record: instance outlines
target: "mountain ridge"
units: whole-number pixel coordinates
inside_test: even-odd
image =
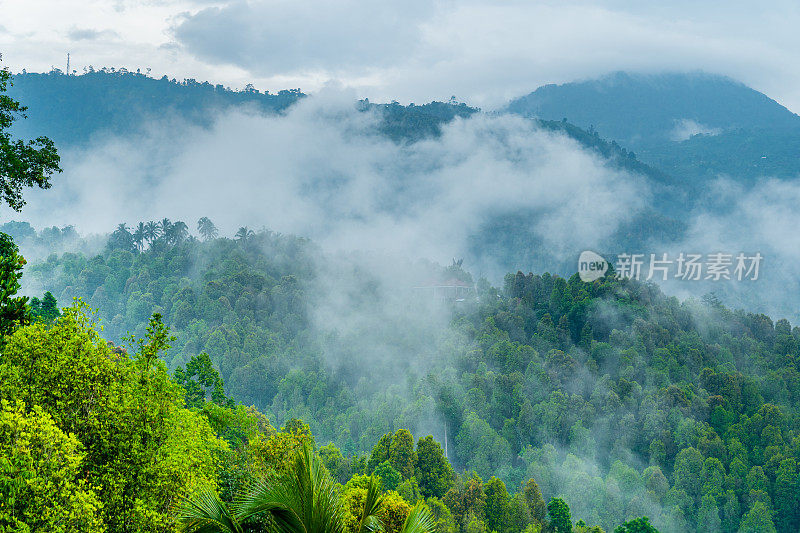
[[[800,117],[766,95],[728,77],[699,72],[687,73],[644,74],[617,72],[597,79],[545,85],[526,95],[513,100],[504,108],[506,112],[548,120],[566,119],[580,127],[617,142],[635,151],[640,160],[674,177],[690,190],[719,175],[731,176],[739,181],[752,183],[764,177],[792,178],[800,174],[800,160],[792,156],[800,142]]]

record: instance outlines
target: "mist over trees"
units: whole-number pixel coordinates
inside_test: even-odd
[[[421,344],[407,344],[405,364],[425,371],[410,371],[405,385],[391,379],[396,364],[368,351],[336,358],[352,338],[334,337],[314,319],[313,309],[327,304],[317,284],[327,258],[310,242],[296,237],[240,228],[234,238],[186,239],[170,244],[156,236],[156,246],[116,248],[117,240],[109,239],[106,251],[92,259],[69,253],[29,267],[25,274],[63,300],[79,295],[99,310],[108,338],[146,330],[150,309],[160,312],[176,337],[165,360],[187,392],[187,403],[200,408],[205,396],[227,406],[230,398],[254,405],[272,421],[303,419],[319,443],[336,443],[322,455],[343,484],[352,474],[377,474],[392,491],[441,499],[461,528],[481,521],[488,529],[516,531],[515,490],[533,478],[544,502],[561,497],[573,519],[610,529],[643,515],[663,531],[705,531],[718,522],[720,531],[735,531],[757,519],[788,532],[796,520],[798,371],[796,365],[800,328],[760,315],[726,309],[716,298],[683,302],[664,295],[652,284],[606,278],[592,284],[550,275],[509,274],[500,290],[481,280],[474,302],[457,304],[431,355]],[[464,470],[478,476],[487,500],[500,489],[500,518],[479,513],[473,504],[458,504],[454,491]],[[363,269],[353,283],[364,292],[377,283],[378,308],[396,304],[382,292],[383,281]],[[421,439],[414,451],[413,439],[394,435],[398,428],[428,428],[437,441]],[[391,327],[368,338],[380,347],[398,321],[378,311]],[[428,313],[407,285],[409,313]],[[433,272],[470,279],[457,264]],[[442,447],[447,431],[448,462],[426,450]],[[358,379],[367,371],[377,383],[370,388]],[[539,516],[545,524],[542,511],[525,511],[521,516]],[[411,465],[424,459],[424,469]]]
[[[225,235],[207,215],[190,222],[162,218],[119,223],[103,236],[85,240],[70,226],[35,229],[23,221],[4,224],[0,239],[0,529],[12,531],[249,531],[531,533],[798,531],[800,524],[800,328],[783,319],[726,307],[715,295],[681,300],[664,294],[655,284],[607,275],[587,284],[576,275],[508,273],[499,287],[467,271],[461,258],[445,265],[373,252],[328,251],[306,237],[241,226]],[[60,161],[49,138],[23,144],[6,131],[19,107],[0,86],[0,159],[6,204],[19,209],[24,186],[47,186]],[[181,87],[169,107],[204,99],[244,99],[278,113],[303,95],[296,90],[269,96],[250,89],[237,93],[195,82],[180,84],[123,71],[67,76],[51,73],[55,86],[87,83],[113,101],[114,89],[130,82],[142,95]],[[455,102],[420,106],[381,105],[379,131],[400,145],[437,137],[445,124],[479,112]],[[539,122],[537,127],[559,132],[604,158],[604,164],[670,186],[669,177],[639,162],[632,152],[566,122]],[[501,217],[482,238],[484,244],[531,246],[537,242]],[[663,232],[662,220],[645,212],[640,220]],[[52,251],[27,264],[25,249]]]

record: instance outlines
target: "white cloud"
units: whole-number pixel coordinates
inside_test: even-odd
[[[282,116],[261,116],[243,111],[220,116],[209,130],[180,124],[156,124],[140,137],[104,139],[85,151],[72,151],[64,153],[64,174],[57,176],[50,191],[31,191],[23,216],[38,226],[74,223],[84,232],[107,231],[121,221],[129,222],[167,217],[193,222],[202,216],[209,216],[230,235],[242,224],[310,237],[330,249],[374,250],[443,261],[465,255],[470,239],[492,215],[523,211],[535,214],[519,218],[517,224],[537,234],[550,252],[567,257],[605,238],[647,201],[645,180],[607,168],[599,158],[568,138],[536,129],[532,123],[518,117],[478,115],[446,125],[440,138],[399,145],[376,133],[378,116],[355,111],[351,92],[331,91],[303,100]],[[516,265],[502,265],[502,273]]]
[[[718,135],[723,131],[719,128],[713,128],[699,123],[691,119],[684,118],[676,121],[675,126],[670,135],[670,138],[674,141],[682,141],[687,140],[693,136],[698,134],[707,135]]]
[[[67,37],[72,41],[80,41],[87,40],[91,41],[101,39],[118,39],[119,35],[113,30],[98,30],[90,28],[84,28],[74,27],[67,32]]]
[[[298,2],[287,0],[256,2],[237,0],[222,8],[212,7],[187,16],[175,27],[175,35],[192,53],[216,63],[231,63],[261,75],[269,75],[275,72],[302,72],[310,70],[325,70],[335,73],[345,69],[357,72],[397,62],[416,55],[421,36],[420,25],[433,14],[433,2],[428,0],[373,2],[346,0],[334,2]]]
[[[495,106],[544,84],[596,76],[612,71],[704,70],[737,78],[794,109],[800,109],[800,70],[795,52],[800,42],[796,28],[800,23],[800,6],[788,0],[756,4],[739,0],[728,2],[645,2],[575,0],[530,2],[508,0],[500,2],[437,0],[374,2],[362,0],[291,2],[287,0],[89,0],[85,2],[56,0],[0,1],[7,33],[0,33],[0,48],[12,69],[42,70],[61,63],[69,50],[76,66],[152,67],[154,75],[197,78],[239,87],[251,82],[266,90],[300,87],[315,92],[333,78],[373,99],[421,102],[453,95],[476,105]],[[70,42],[63,27],[104,28],[121,36]]]
[[[203,11],[185,18],[176,28],[176,35],[198,58],[236,66],[269,79],[277,70],[286,76],[316,71],[321,79],[339,78],[374,97],[418,101],[457,95],[474,104],[494,106],[546,83],[600,75],[613,70],[706,70],[734,76],[780,97],[790,95],[790,80],[795,80],[793,50],[798,43],[792,28],[741,3],[726,6],[724,15],[719,13],[720,7],[677,6],[671,9],[646,4],[635,9],[621,2],[451,2],[444,0],[412,6],[400,13],[392,2],[376,10],[373,2],[348,1],[341,9],[331,9],[328,2],[293,3],[258,1],[237,1],[227,8]],[[797,10],[784,1],[773,6],[787,17],[798,17]],[[754,28],[742,30],[744,20]],[[353,50],[361,50],[361,57],[353,56]]]
[[[745,309],[751,312],[765,312],[775,319],[786,317],[796,324],[800,319],[796,296],[800,288],[800,236],[795,229],[800,226],[800,215],[796,208],[800,199],[800,185],[790,180],[766,179],[753,184],[742,184],[728,178],[721,177],[709,182],[706,195],[696,203],[700,206],[694,213],[687,213],[688,231],[680,242],[667,245],[652,243],[652,251],[658,254],[667,252],[670,259],[676,259],[679,253],[701,254],[705,262],[710,254],[731,254],[731,281],[672,281],[664,285],[666,290],[683,298],[713,292],[728,306]],[[758,279],[752,281],[752,274],[739,281],[733,273],[736,265],[736,256],[741,253],[748,257],[761,254]]]

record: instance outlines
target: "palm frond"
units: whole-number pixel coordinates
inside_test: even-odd
[[[359,524],[357,529],[358,533],[369,533],[383,530],[383,524],[380,517],[384,499],[381,493],[380,483],[376,477],[370,476],[364,503],[361,513]]]
[[[335,481],[329,473],[321,459],[314,451],[310,445],[306,444],[298,452],[294,465],[294,478],[300,498],[302,516],[308,533],[335,533],[343,531],[342,508]]]
[[[278,531],[288,533],[343,533],[342,512],[339,497],[335,483],[320,459],[309,446],[305,445],[296,455],[291,469],[288,474],[258,481],[251,488],[236,504],[237,514],[242,521],[264,514],[268,515]]]
[[[242,522],[261,515],[267,515],[269,520],[274,524],[277,531],[294,532],[304,530],[299,517],[294,509],[297,505],[296,498],[285,482],[271,478],[265,478],[254,483],[250,488],[236,503],[235,507],[237,515]]]
[[[434,518],[427,506],[421,502],[413,508],[406,519],[402,528],[401,533],[432,533],[436,531],[436,526]]]
[[[181,531],[189,533],[242,533],[242,528],[234,515],[213,489],[205,489],[191,497],[184,499],[177,513],[177,520]]]

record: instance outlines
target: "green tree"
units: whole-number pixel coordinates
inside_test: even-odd
[[[58,308],[56,299],[50,291],[46,291],[42,299],[34,298],[30,299],[30,313],[32,320],[41,321],[47,324],[52,324],[61,314]]]
[[[572,533],[572,522],[569,507],[563,499],[559,498],[552,498],[547,505],[547,509],[549,518],[548,527],[548,531],[554,533]]]
[[[36,186],[45,190],[51,186],[50,177],[61,170],[59,166],[60,159],[52,141],[46,137],[40,137],[28,142],[13,139],[9,131],[15,120],[25,117],[26,107],[5,94],[12,82],[10,73],[7,68],[1,68],[0,73],[0,193],[4,202],[17,212],[25,205],[22,195],[22,188]]]
[[[420,501],[425,500],[419,489],[419,486],[415,477],[411,477],[411,478],[404,480],[397,486],[396,491],[404,500],[413,505]]]
[[[255,233],[247,227],[243,226],[238,229],[234,236],[235,240],[239,241],[241,244],[245,244],[251,240]]]
[[[415,451],[413,437],[409,431],[405,429],[398,429],[392,437],[389,449],[389,459],[393,466],[403,477],[403,479],[408,479],[414,476],[414,466],[417,461],[417,455]]]
[[[147,237],[147,231],[143,222],[139,222],[133,232],[132,237],[134,243],[139,251],[143,251]]]
[[[775,484],[775,496],[776,526],[780,532],[800,531],[800,471],[797,460],[792,458],[782,460],[778,469]]]
[[[136,247],[133,234],[129,230],[126,224],[120,223],[113,233],[109,236],[108,243],[108,247],[113,250],[119,250],[134,251]]]
[[[65,533],[72,531],[98,532],[105,531],[100,516],[101,503],[91,486],[83,478],[82,465],[84,458],[81,445],[77,438],[61,431],[51,417],[36,405],[27,413],[23,402],[19,401],[13,404],[4,399],[0,403],[0,531],[43,531]]]
[[[351,475],[351,463],[332,442],[319,449],[319,454],[326,468],[337,481],[341,483],[347,482]]]
[[[89,485],[95,487],[102,505],[101,518],[110,530],[143,531],[168,527],[172,520],[172,509],[177,500],[201,486],[215,486],[218,461],[227,446],[215,436],[204,415],[181,408],[184,391],[172,380],[159,356],[169,343],[168,332],[156,315],[148,329],[148,338],[135,342],[136,356],[130,359],[124,352],[115,354],[97,332],[81,307],[72,307],[52,326],[35,324],[19,328],[9,337],[0,364],[0,398],[37,406],[50,416],[62,432],[77,436],[86,451],[80,467]]]
[[[373,475],[379,478],[383,489],[388,491],[397,489],[398,486],[403,479],[401,475],[392,465],[389,461],[384,461],[375,468]]]
[[[739,499],[733,490],[730,490],[726,492],[724,503],[722,509],[722,529],[724,533],[735,533],[738,529],[741,516],[739,501]]]
[[[761,501],[756,501],[746,515],[742,519],[738,532],[741,533],[776,533],[776,529],[772,517],[772,513],[767,504]]]
[[[760,491],[768,493],[769,491],[769,480],[761,466],[753,466],[747,475],[746,479],[747,489],[749,491]]]
[[[692,498],[697,501],[700,495],[703,479],[702,473],[704,461],[702,454],[694,448],[690,447],[681,450],[676,457],[675,462],[675,479],[674,488],[678,490],[683,490]]]
[[[650,466],[643,471],[643,479],[645,484],[645,488],[654,495],[657,500],[661,501],[669,489],[669,483],[659,466]]]
[[[704,494],[702,497],[702,501],[700,509],[698,511],[697,521],[698,529],[710,533],[719,533],[722,529],[722,522],[720,518],[719,511],[714,497],[710,494]]]
[[[435,497],[433,497],[427,500],[427,504],[434,519],[436,526],[435,531],[438,533],[457,533],[458,527],[449,509],[442,501]]]
[[[160,232],[160,236],[164,238],[165,241],[169,242],[171,231],[173,224],[169,219],[165,217],[158,223],[159,230]]]
[[[191,358],[185,369],[178,367],[174,373],[174,379],[186,390],[186,402],[189,407],[201,408],[209,396],[214,403],[219,405],[233,407],[234,401],[224,395],[223,381],[218,372],[212,365],[210,358],[205,351],[198,355]]]
[[[306,445],[297,451],[291,468],[286,474],[276,477],[266,477],[257,482],[244,494],[239,497],[235,506],[229,508],[215,492],[208,490],[186,499],[178,512],[178,520],[184,532],[210,532],[239,533],[245,531],[245,527],[255,519],[268,519],[274,531],[293,533],[300,531],[308,533],[344,533],[348,531],[363,533],[374,530],[404,533],[425,533],[434,531],[435,523],[431,513],[424,504],[417,505],[404,516],[401,527],[394,529],[397,506],[400,502],[407,506],[396,494],[383,496],[375,478],[369,478],[361,499],[355,509],[348,509],[335,486],[335,482],[310,446]],[[348,512],[355,520],[352,529],[348,528]]]
[[[648,517],[641,517],[628,521],[614,529],[614,533],[658,533],[658,530],[649,523]]]
[[[489,533],[489,530],[486,525],[484,521],[478,516],[471,511],[465,518],[463,522],[463,526],[462,531],[465,533]]]
[[[481,478],[474,472],[468,472],[458,476],[455,483],[443,498],[444,503],[448,506],[457,522],[464,523],[470,514],[483,518],[486,501],[486,497]]]
[[[367,473],[372,473],[377,466],[385,461],[389,461],[389,451],[392,439],[392,433],[383,434],[375,446],[374,446],[367,464]]]
[[[433,436],[429,435],[419,440],[417,444],[416,456],[417,460],[414,470],[421,492],[426,498],[435,497],[440,498],[444,496],[452,485],[455,478],[454,472],[440,444],[434,440]]]
[[[5,336],[9,335],[20,325],[26,323],[28,316],[27,305],[28,299],[24,296],[15,296],[21,287],[20,282],[23,267],[26,263],[24,258],[18,252],[18,248],[10,236],[0,232],[0,350],[2,347]]]
[[[146,240],[151,244],[158,239],[161,234],[161,230],[159,224],[154,221],[148,221],[144,227]]]
[[[530,478],[525,484],[523,488],[524,497],[531,514],[532,519],[536,521],[540,524],[544,524],[546,517],[547,509],[539,486],[533,478]]]
[[[484,489],[486,497],[485,511],[486,525],[493,531],[500,533],[507,531],[511,524],[511,501],[505,485],[502,480],[492,476],[486,483]]]
[[[177,221],[170,225],[166,234],[166,239],[168,243],[175,244],[179,244],[186,240],[189,235],[188,228],[185,222],[181,221]]]
[[[218,230],[211,220],[207,217],[201,217],[197,223],[197,227],[198,231],[202,238],[206,241],[216,238],[218,235]]]

